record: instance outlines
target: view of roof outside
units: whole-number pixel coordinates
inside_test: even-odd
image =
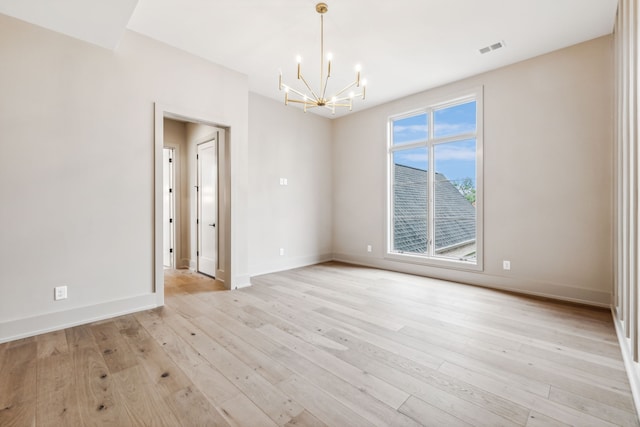
[[[433,231],[434,245],[433,255],[457,259],[474,260],[476,255],[476,212],[475,208],[476,186],[476,140],[455,138],[455,136],[476,132],[476,102],[472,101],[436,110],[431,113],[422,113],[393,121],[393,217],[393,251],[428,255],[428,226],[432,222],[428,220],[429,158],[429,117],[434,121],[433,136],[435,143],[431,148],[435,170],[433,187],[435,192],[434,196]],[[403,149],[402,145],[424,142],[422,146]],[[438,142],[442,138],[447,138],[445,142]]]

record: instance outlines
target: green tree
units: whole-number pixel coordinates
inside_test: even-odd
[[[476,189],[473,182],[471,178],[465,178],[461,181],[458,181],[453,184],[456,188],[469,202],[475,206],[476,198]]]

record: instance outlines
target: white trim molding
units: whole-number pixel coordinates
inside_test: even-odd
[[[262,264],[255,267],[252,272],[251,277],[278,272],[322,263],[332,261],[334,260],[333,254],[319,254],[315,255],[303,256],[287,258],[282,261]]]
[[[84,324],[155,308],[161,304],[157,304],[156,295],[152,293],[135,297],[87,306],[80,307],[68,310],[48,313],[31,317],[0,322],[0,343],[11,341]]]
[[[640,125],[640,115],[638,111],[638,59],[640,55],[640,43],[638,43],[638,25],[639,9],[637,0],[620,0],[614,31],[615,76],[614,133],[615,152],[614,163],[614,196],[613,207],[614,227],[612,231],[614,242],[614,254],[613,258],[614,282],[612,309],[613,318],[637,411],[640,417],[640,346],[639,331],[640,327],[639,312],[640,303],[638,286],[640,265],[640,247],[638,233],[640,222],[638,206],[639,201],[638,192],[640,185],[640,150],[638,150],[638,129]]]
[[[634,362],[633,357],[630,351],[631,345],[630,340],[625,337],[624,331],[622,323],[618,318],[612,306],[612,314],[614,321],[615,328],[617,336],[621,349],[622,356],[630,387],[637,414],[640,417],[640,396],[640,365]]]
[[[461,270],[449,268],[442,268],[396,261],[385,258],[381,259],[352,254],[334,254],[334,260],[341,262],[422,276],[442,280],[478,286],[493,289],[540,297],[605,308],[610,308],[611,295],[609,292],[579,288],[570,285],[517,278],[519,279],[479,272]]]

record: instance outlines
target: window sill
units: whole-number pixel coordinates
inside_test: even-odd
[[[385,259],[392,261],[408,263],[420,265],[427,267],[447,268],[450,269],[466,271],[483,271],[482,261],[479,259],[475,262],[453,259],[429,257],[415,254],[391,252],[386,252]]]

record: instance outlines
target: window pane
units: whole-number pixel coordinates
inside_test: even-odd
[[[392,121],[393,127],[393,133],[392,140],[394,145],[402,144],[421,141],[426,141],[428,137],[428,117],[426,113]]]
[[[469,260],[476,260],[476,210],[475,206],[476,190],[476,139],[470,139],[448,143],[438,144],[434,147],[435,178],[434,211],[434,233],[435,241],[434,254],[438,256]]]
[[[427,219],[428,197],[427,173],[428,165],[428,153],[427,148],[417,148],[393,152],[393,235],[393,251],[400,252],[427,254],[428,223]]]
[[[476,131],[476,101],[469,102],[434,111],[434,137],[437,138],[468,133]]]

